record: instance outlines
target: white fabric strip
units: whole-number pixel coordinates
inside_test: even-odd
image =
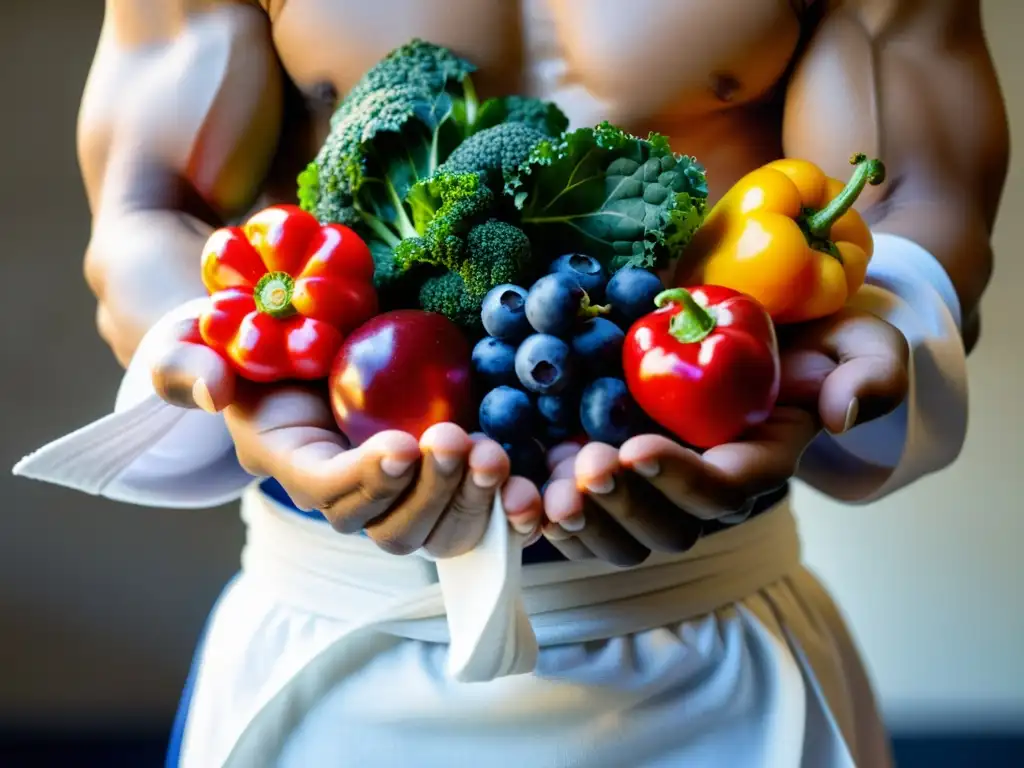
[[[464,644],[461,657],[477,660],[479,670],[510,669],[512,674],[530,671],[533,661],[516,646],[522,626],[504,618],[515,612],[515,592],[494,569],[497,562],[483,545],[475,569],[441,587],[432,574],[430,564],[415,557],[397,558],[380,551],[371,541],[355,536],[340,536],[318,521],[296,519],[295,514],[253,489],[244,499],[250,534],[244,558],[245,576],[261,581],[268,597],[311,613],[349,622],[347,631],[293,675],[267,691],[225,766],[269,765],[306,714],[343,679],[355,673],[366,660],[401,638]],[[602,563],[556,563],[531,567],[523,576],[522,598],[539,646],[554,646],[617,637],[700,616],[744,598],[798,570],[800,555],[795,523],[786,502],[742,525],[704,539],[683,556],[654,556],[645,565],[627,572]],[[465,614],[462,620],[444,621],[446,607]],[[508,658],[524,660],[519,666],[506,664]],[[470,629],[462,638],[448,633]],[[493,516],[506,529],[504,517]]]
[[[868,503],[888,495],[924,476],[945,468],[958,457],[966,437],[968,396],[966,357],[960,333],[961,313],[955,290],[941,265],[925,249],[905,238],[883,233],[875,235],[875,251],[869,266],[867,284],[850,303],[889,322],[903,333],[910,346],[910,391],[902,406],[889,415],[860,426],[841,436],[823,434],[804,455],[799,477],[833,498],[852,503]]]

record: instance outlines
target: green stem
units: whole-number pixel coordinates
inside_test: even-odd
[[[579,317],[588,319],[609,314],[611,310],[611,305],[605,305],[593,304],[588,294],[584,293],[580,303],[578,314]]]
[[[689,292],[681,288],[674,288],[663,291],[656,296],[654,302],[657,307],[661,308],[671,303],[679,305],[681,309],[671,317],[669,328],[669,332],[675,339],[684,344],[697,343],[706,338],[716,327],[717,322],[712,312],[698,303]]]
[[[386,183],[389,197],[396,212],[397,225],[399,233],[402,239],[420,236],[409,218],[402,200],[390,179],[386,179]]]
[[[850,158],[850,163],[855,167],[850,179],[841,192],[821,210],[811,213],[804,218],[807,231],[814,237],[825,241],[829,238],[831,228],[853,205],[867,184],[874,186],[883,182],[885,178],[885,167],[879,159],[868,159],[865,154],[857,153]]]
[[[375,216],[360,210],[359,213],[364,223],[384,242],[393,250],[401,242],[401,238],[396,237],[394,233]]]
[[[254,289],[254,301],[259,311],[272,317],[279,318],[288,317],[296,312],[292,304],[295,284],[293,278],[285,272],[270,272],[262,277],[257,283]]]

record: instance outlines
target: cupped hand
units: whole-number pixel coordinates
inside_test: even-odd
[[[695,544],[706,520],[740,523],[749,514],[757,498],[779,488],[797,473],[801,456],[823,427],[836,434],[891,412],[905,399],[908,383],[908,345],[899,330],[868,313],[851,308],[821,321],[784,329],[780,335],[782,380],[779,403],[769,419],[735,441],[700,453],[659,435],[640,435],[629,440],[618,449],[599,443],[560,446],[549,455],[553,475],[544,492],[545,519],[543,534],[569,559],[598,558],[619,566],[637,565],[654,552],[682,552]]]
[[[237,378],[225,360],[198,341],[193,320],[176,326],[152,372],[156,392],[173,404],[224,413],[241,464],[251,475],[275,477],[299,508],[320,511],[337,531],[348,534],[363,531],[387,552],[404,555],[422,548],[435,557],[452,557],[472,549],[484,534],[496,490],[504,484],[501,498],[511,525],[526,534],[538,528],[542,502],[534,484],[522,477],[509,477],[509,459],[501,446],[490,439],[468,434],[455,424],[438,424],[427,430],[419,440],[405,432],[383,431],[356,448],[350,448],[334,422],[324,385],[293,384],[256,385]]]

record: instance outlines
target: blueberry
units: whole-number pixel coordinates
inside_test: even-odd
[[[622,369],[622,350],[625,334],[621,328],[611,321],[601,316],[585,321],[572,339],[572,349],[583,368],[592,375],[599,376],[620,374]]]
[[[564,341],[548,334],[533,334],[523,341],[516,352],[515,361],[515,371],[520,382],[526,389],[541,394],[556,394],[565,389],[572,381],[572,361],[570,348]]]
[[[592,302],[597,303],[604,297],[607,276],[603,267],[598,260],[588,255],[577,253],[570,253],[560,257],[552,263],[550,272],[568,275],[588,294]]]
[[[479,419],[481,430],[489,437],[499,442],[507,442],[525,434],[529,434],[532,429],[534,420],[534,408],[529,396],[521,390],[508,386],[499,386],[486,394],[481,402],[479,410]]]
[[[611,306],[611,317],[620,326],[627,329],[639,318],[655,310],[654,299],[664,288],[658,276],[646,270],[634,267],[626,267],[613,274],[606,287],[606,300]]]
[[[525,310],[529,323],[536,332],[559,336],[568,334],[576,322],[584,292],[582,288],[569,276],[562,274],[549,274],[537,280],[528,293]]]
[[[515,370],[515,349],[512,345],[493,337],[484,337],[475,346],[472,353],[472,367],[477,379],[489,389],[505,384],[514,386],[517,382]]]
[[[527,296],[528,292],[524,288],[509,284],[502,284],[491,289],[483,299],[481,314],[482,323],[486,332],[493,337],[514,343],[526,337],[531,331],[525,310]]]
[[[615,378],[605,377],[592,382],[582,394],[580,405],[580,418],[583,429],[591,440],[602,442],[617,447],[635,434],[639,418],[638,408],[631,397],[623,380]]]
[[[539,487],[546,481],[549,474],[546,457],[546,449],[540,442],[532,438],[527,438],[503,444],[503,446],[510,459],[511,474],[521,476],[533,482]]]
[[[543,442],[550,446],[566,441],[578,431],[578,398],[568,393],[563,393],[559,395],[542,395],[537,398],[536,407],[540,423],[540,436]]]

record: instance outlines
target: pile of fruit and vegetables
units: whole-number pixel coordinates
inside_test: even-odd
[[[323,147],[298,178],[298,204],[274,206],[212,236],[204,252],[203,277],[214,300],[199,325],[203,341],[230,359],[241,375],[258,382],[328,379],[337,425],[354,445],[387,428],[419,434],[436,422],[451,421],[486,434],[507,447],[515,472],[543,482],[547,447],[569,440],[621,443],[637,433],[661,432],[699,450],[733,440],[768,417],[778,395],[780,371],[774,325],[812,320],[838,311],[863,282],[872,247],[869,231],[851,206],[865,184],[882,180],[882,165],[857,154],[851,180],[844,185],[804,161],[782,160],[751,172],[708,211],[708,181],[697,159],[674,152],[663,135],[634,136],[610,123],[574,128],[555,104],[514,94],[480,101],[472,85],[473,65],[444,48],[417,40],[395,50],[373,67],[339,104]],[[658,275],[675,270],[667,285]]]

